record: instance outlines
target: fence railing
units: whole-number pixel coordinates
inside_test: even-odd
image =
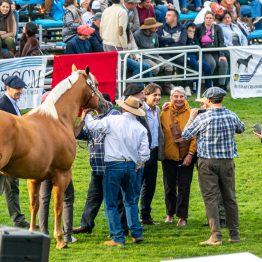
[[[117,77],[117,96],[120,97],[125,89],[128,83],[143,83],[172,81],[173,82],[180,81],[197,80],[197,97],[201,97],[201,81],[207,79],[215,79],[227,77],[230,78],[230,71],[227,75],[222,75],[202,76],[202,69],[203,53],[208,52],[229,51],[233,49],[239,49],[241,46],[218,48],[201,48],[198,46],[179,46],[177,47],[137,50],[125,51],[118,52]],[[157,68],[160,68],[166,64],[172,65],[172,67],[181,69],[184,73],[180,74],[174,73],[171,75],[159,75],[152,77],[144,77],[144,74]],[[140,68],[139,73],[135,75],[128,75],[127,59],[134,55],[140,58],[138,60]],[[197,53],[199,58],[199,70],[197,71],[192,69],[188,66],[187,53]],[[46,70],[45,87],[46,89],[50,88],[53,69],[52,65],[48,65]],[[145,59],[151,59],[157,62],[156,65],[146,70],[143,70],[143,63]],[[184,60],[183,65],[177,63],[176,59],[183,56]],[[53,56],[47,56],[49,62],[53,60]],[[164,55],[170,55],[170,58],[166,59],[161,56]],[[248,49],[252,50],[252,46],[247,46]],[[230,69],[230,64],[228,60],[229,67]]]

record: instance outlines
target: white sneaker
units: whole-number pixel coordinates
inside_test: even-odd
[[[71,236],[71,239],[65,240],[63,240],[67,243],[73,243],[77,242],[77,239],[75,237]]]
[[[191,90],[189,86],[186,86],[185,89],[186,96],[188,96],[188,97],[192,95],[191,92]]]

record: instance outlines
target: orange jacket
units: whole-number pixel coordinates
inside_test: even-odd
[[[164,159],[168,159],[176,161],[178,161],[182,159],[181,152],[179,152],[179,148],[178,146],[174,141],[174,139],[170,128],[172,123],[171,120],[171,116],[170,111],[174,113],[174,122],[179,124],[178,125],[182,132],[190,116],[190,109],[189,105],[187,101],[185,101],[185,103],[184,107],[179,110],[176,108],[173,102],[172,101],[169,107],[169,108],[161,113],[161,123],[164,135]],[[188,154],[189,152],[193,154],[196,152],[196,139],[195,137],[189,140],[187,151]]]

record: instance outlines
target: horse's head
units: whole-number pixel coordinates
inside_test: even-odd
[[[106,106],[106,102],[103,97],[101,93],[98,89],[98,83],[95,77],[90,71],[90,69],[88,65],[85,69],[86,70],[77,70],[76,66],[73,63],[72,68],[72,72],[76,72],[77,71],[79,73],[80,79],[87,88],[82,89],[84,90],[83,102],[81,106],[84,109],[89,108],[96,109],[101,106],[104,107]]]

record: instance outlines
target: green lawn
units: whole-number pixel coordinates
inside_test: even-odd
[[[188,226],[184,228],[178,228],[174,225],[166,225],[163,220],[165,212],[161,165],[159,164],[158,180],[157,187],[152,207],[152,217],[160,224],[153,226],[145,226],[144,236],[145,240],[142,244],[136,245],[131,243],[130,236],[124,248],[109,248],[104,246],[103,243],[107,239],[108,231],[105,219],[103,206],[96,220],[96,226],[91,235],[80,235],[76,236],[78,240],[76,244],[71,244],[69,249],[60,251],[55,249],[55,240],[52,238],[50,250],[50,261],[154,261],[159,261],[162,259],[169,259],[220,254],[249,251],[258,256],[262,257],[262,198],[261,194],[262,182],[262,145],[252,132],[252,126],[257,122],[262,123],[262,98],[238,100],[234,100],[227,98],[224,104],[233,111],[245,122],[246,130],[244,134],[235,136],[236,138],[239,156],[236,160],[236,180],[237,196],[239,208],[241,243],[237,244],[227,244],[228,234],[227,230],[223,230],[224,244],[218,247],[203,247],[199,246],[199,242],[205,240],[209,237],[209,229],[201,225],[206,222],[204,207],[198,185],[197,174],[195,169],[191,192]],[[90,177],[90,168],[88,162],[88,152],[85,143],[81,142],[73,168],[73,178],[75,189],[75,202],[74,225],[78,227],[84,205]],[[21,180],[20,184],[21,198],[21,208],[29,220],[28,198],[25,180]],[[9,219],[4,196],[0,200],[1,211],[0,224],[9,225],[13,225]],[[50,215],[50,230],[53,230],[53,214]],[[190,99],[191,106],[196,106],[197,104]]]

